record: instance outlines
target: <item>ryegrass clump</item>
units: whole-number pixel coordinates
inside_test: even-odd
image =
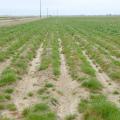
[[[43,48],[45,48],[43,50],[41,62],[39,69],[40,70],[46,70],[48,67],[49,69],[49,67],[51,64],[51,41],[49,41],[47,40],[49,39],[45,40]]]
[[[51,99],[51,103],[55,106],[60,103],[58,102],[57,98],[52,97]]]
[[[4,110],[5,109],[5,105],[2,103],[0,103],[0,110]]]
[[[120,78],[120,72],[114,72],[110,74],[110,77],[114,80],[118,80],[119,82]]]
[[[15,111],[16,110],[16,106],[14,104],[10,103],[9,104],[5,103],[0,103],[0,110],[6,110]],[[1,119],[0,118],[0,120],[1,120]]]
[[[55,76],[59,76],[60,74],[60,63],[61,65],[60,61],[60,57],[59,53],[60,55],[59,50],[59,46],[60,48],[59,43],[55,35],[54,37],[56,38],[53,38],[52,45],[52,63],[53,69],[53,73]]]
[[[13,93],[14,90],[12,88],[8,88],[5,90],[6,91],[4,92],[9,94]]]
[[[50,63],[49,57],[48,59],[47,57],[45,58],[46,57],[42,58],[42,64],[40,66],[39,70],[43,70],[47,69]]]
[[[31,92],[29,92],[28,95],[30,97],[32,97],[34,94]]]
[[[0,54],[0,61],[4,61],[4,59],[6,56],[2,51]]]
[[[45,86],[45,88],[53,88],[55,86],[51,83],[46,83]]]
[[[45,87],[40,89],[36,92],[40,95],[44,94],[47,90],[47,88]]]
[[[101,89],[102,86],[100,82],[95,78],[89,78],[85,80],[84,80],[82,84],[82,86],[89,88],[91,90],[97,90]]]
[[[25,118],[25,120],[56,120],[56,116],[55,113],[54,113],[50,110],[49,106],[48,106],[45,104],[39,103],[41,104],[38,104],[32,107],[33,108],[25,109],[23,112],[23,114]]]
[[[6,94],[5,97],[5,99],[10,100],[11,98],[12,97],[8,94]]]
[[[105,97],[101,95],[95,95],[93,96],[92,96],[90,100],[88,102],[82,101],[81,102],[79,105],[79,111],[82,112],[80,111],[84,112],[84,120],[120,120],[120,110],[112,103],[108,101],[107,101]]]
[[[2,73],[0,81],[0,86],[9,84],[14,82],[18,79],[17,78],[15,71],[12,69],[8,68]]]
[[[72,116],[72,114],[67,116],[66,115],[65,120],[75,120],[76,119],[76,115],[73,114]]]
[[[5,100],[5,95],[1,94],[0,95],[0,102],[6,101]]]
[[[83,62],[85,63],[81,65],[81,68],[83,72],[89,75],[94,76],[95,76],[95,70],[90,66],[88,62]]]
[[[19,58],[14,61],[13,62],[13,67],[15,67],[16,72],[19,74],[24,74],[26,72],[27,66],[27,62],[28,62],[26,58],[26,60],[23,58]]]
[[[8,104],[7,106],[6,104],[6,109],[7,109],[11,111],[15,111],[16,110],[16,106],[13,104]]]
[[[8,94],[6,94],[0,93],[0,102],[4,102],[4,101],[12,99],[10,98],[12,97]]]

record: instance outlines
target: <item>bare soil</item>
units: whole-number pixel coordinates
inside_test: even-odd
[[[9,26],[13,25],[22,24],[28,22],[35,21],[33,20],[38,20],[40,18],[36,17],[35,18],[33,17],[29,18],[20,18],[12,19],[8,19],[0,20],[0,27]]]

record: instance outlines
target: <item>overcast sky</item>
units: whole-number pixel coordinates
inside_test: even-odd
[[[42,14],[47,14],[47,7],[49,11],[50,16],[51,15],[57,15],[55,14],[64,15],[89,15],[106,14],[120,14],[120,0],[42,0]],[[38,15],[39,13],[39,6],[40,0],[0,0],[0,15]]]

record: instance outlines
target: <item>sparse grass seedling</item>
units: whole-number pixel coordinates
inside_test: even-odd
[[[45,104],[39,103],[41,104],[38,104],[34,106],[28,110],[25,110],[23,113],[23,114],[25,118],[25,120],[56,120],[56,116],[55,113],[51,112],[50,108],[48,108],[50,107]]]
[[[90,101],[88,101],[85,105],[85,102],[83,102],[80,104],[79,105],[80,109],[79,107],[80,111],[82,108],[84,111],[83,110],[84,114],[84,119],[87,120],[119,120],[120,118],[120,112],[118,108],[112,103],[108,101],[107,101],[105,97],[101,95],[95,95],[93,96],[92,96]]]
[[[7,68],[2,74],[0,81],[0,86],[8,84],[15,82],[17,78],[14,70],[13,70],[9,68]]]
[[[99,81],[94,78],[91,78],[84,80],[82,84],[82,86],[89,88],[91,90],[100,90],[102,86]]]
[[[120,93],[118,91],[114,91],[113,94],[118,95]]]
[[[39,89],[37,93],[40,95],[44,94],[47,90],[47,88],[45,87],[40,89]]]
[[[69,115],[65,117],[65,120],[75,120],[76,119],[76,115],[72,114],[74,115]]]
[[[15,111],[16,110],[16,106],[13,104],[9,104],[5,106],[7,107],[6,108],[10,110],[11,111]]]
[[[4,92],[9,94],[13,93],[14,90],[12,88],[8,88],[5,90],[6,91]]]
[[[45,86],[47,88],[53,88],[55,86],[51,83],[46,83]]]
[[[29,92],[28,95],[30,97],[32,97],[34,94],[31,92]]]

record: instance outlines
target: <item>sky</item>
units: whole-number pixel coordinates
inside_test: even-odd
[[[47,15],[47,8],[48,10],[48,14],[51,15],[98,15],[115,14],[120,14],[120,0],[41,0],[42,2],[42,15]],[[14,15],[18,16],[35,15],[39,15],[40,4],[40,0],[0,0],[0,15]]]

